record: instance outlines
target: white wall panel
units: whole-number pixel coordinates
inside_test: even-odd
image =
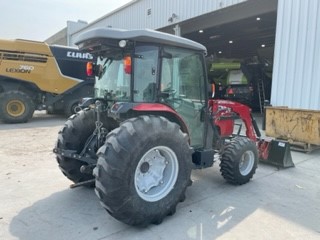
[[[320,0],[278,0],[278,10],[277,23],[273,80],[271,102],[272,106],[286,106],[294,108],[320,110],[320,17]]]
[[[271,104],[275,106],[287,106],[291,108],[313,109],[320,110],[320,0],[278,0],[278,9],[274,65]],[[80,33],[94,27],[105,27],[110,26],[116,28],[124,28],[128,29],[139,28],[149,28],[154,29],[163,28],[207,13],[216,11],[240,3],[247,1],[245,0],[136,0],[131,2],[124,7],[110,13],[90,24],[85,28],[71,36],[73,42]],[[169,22],[168,20],[174,12],[178,17]],[[148,9],[151,9],[151,16],[147,14]]]
[[[80,33],[89,29],[97,27],[104,27],[111,26],[115,28],[133,29],[136,28],[145,28],[156,29],[165,27],[172,24],[177,23],[210,12],[234,5],[245,1],[247,0],[137,0],[129,3],[127,7],[121,8],[118,12],[117,10],[95,21],[79,32],[72,35],[73,42]],[[171,17],[174,12],[178,17],[171,22],[167,21]],[[151,14],[149,17],[147,14],[148,9],[151,9]]]

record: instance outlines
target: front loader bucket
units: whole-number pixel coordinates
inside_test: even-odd
[[[271,141],[267,143],[265,142],[267,145],[265,149],[264,150],[265,154],[260,155],[261,162],[263,162],[274,165],[280,168],[286,168],[293,167],[295,166],[292,160],[291,152],[290,149],[290,145],[288,142],[276,140],[271,140]]]

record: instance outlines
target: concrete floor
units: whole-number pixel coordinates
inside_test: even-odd
[[[63,123],[64,119],[39,113],[27,124],[6,125],[0,124],[0,239],[10,240],[14,239],[29,240],[54,239],[65,240],[131,239],[200,239],[320,239],[320,150],[308,154],[297,152],[291,152],[296,167],[283,170],[279,170],[272,166],[260,164],[252,181],[242,186],[233,186],[226,183],[220,174],[218,164],[211,168],[203,170],[194,170],[192,174],[193,185],[188,188],[186,201],[178,205],[176,214],[166,218],[161,225],[151,225],[144,229],[135,228],[123,224],[112,218],[100,205],[97,198],[92,189],[83,188],[69,189],[70,182],[64,177],[58,168],[52,149],[56,140],[57,134]]]

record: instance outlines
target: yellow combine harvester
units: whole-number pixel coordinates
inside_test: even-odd
[[[87,97],[93,94],[94,77],[88,77],[84,70],[86,62],[93,59],[92,55],[88,53],[83,53],[75,48],[60,46],[50,46],[43,42],[30,41],[26,40],[0,40],[0,118],[3,122],[10,123],[19,123],[26,122],[32,117],[35,110],[46,110],[50,113],[63,113],[68,116],[75,112],[75,108],[82,97]]]

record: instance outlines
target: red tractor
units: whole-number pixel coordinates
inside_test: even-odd
[[[97,63],[88,63],[88,73],[96,75],[95,96],[90,107],[79,112],[68,119],[58,136],[55,152],[59,166],[65,176],[75,183],[72,187],[84,185],[95,186],[95,190],[103,207],[115,218],[129,225],[145,226],[151,223],[159,224],[168,215],[174,214],[178,203],[185,199],[185,191],[192,183],[190,178],[192,168],[202,168],[211,167],[215,160],[219,159],[222,176],[229,182],[236,185],[246,184],[253,176],[257,167],[259,156],[258,128],[250,113],[250,109],[243,105],[227,101],[209,100],[205,60],[206,48],[200,44],[180,37],[151,30],[133,30],[129,31],[109,28],[99,28],[87,32],[80,36],[77,43],[80,49],[91,53],[98,58]],[[246,120],[247,136],[233,136],[234,119],[239,117]]]

